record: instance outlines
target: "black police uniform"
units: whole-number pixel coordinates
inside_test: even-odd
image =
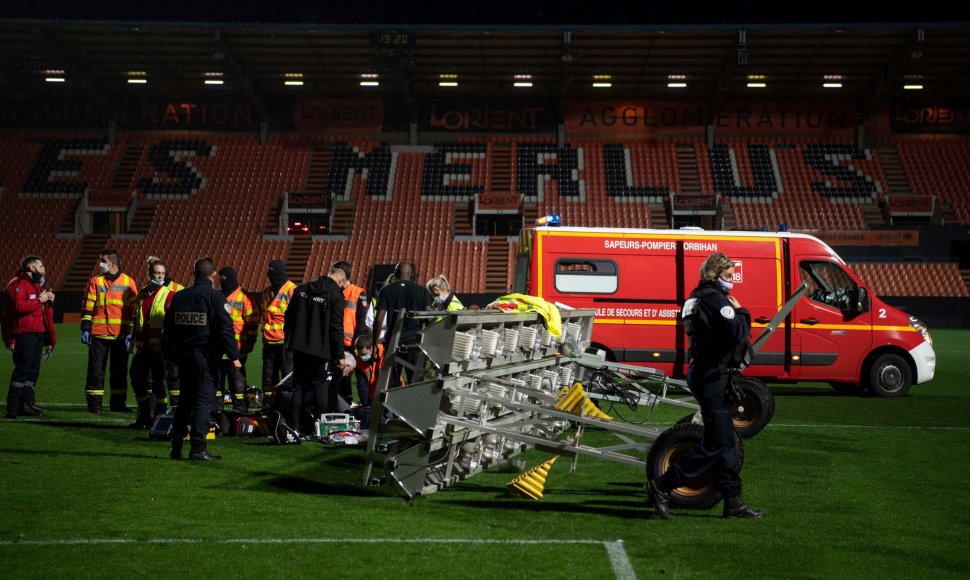
[[[208,431],[213,406],[220,359],[224,352],[232,361],[240,357],[234,336],[232,321],[229,315],[226,300],[222,293],[213,288],[208,278],[197,278],[193,285],[175,294],[164,320],[162,343],[166,359],[177,361],[180,370],[181,396],[173,421],[172,459],[181,459],[182,444],[193,412],[190,438],[192,458],[206,459],[205,437]]]
[[[738,452],[733,424],[733,411],[727,397],[727,389],[732,369],[738,369],[745,353],[750,327],[750,314],[745,308],[733,308],[717,281],[702,281],[691,294],[683,309],[682,316],[688,321],[687,330],[690,340],[689,358],[690,362],[687,378],[688,386],[699,404],[704,424],[704,432],[701,444],[697,445],[661,477],[659,483],[661,490],[666,491],[679,487],[689,480],[712,470],[714,478],[713,484],[726,500],[741,497],[741,480],[738,473]]]

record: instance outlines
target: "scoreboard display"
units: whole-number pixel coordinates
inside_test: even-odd
[[[378,56],[398,56],[409,51],[415,44],[416,36],[413,31],[391,30],[380,30],[371,33],[371,44],[377,47]]]

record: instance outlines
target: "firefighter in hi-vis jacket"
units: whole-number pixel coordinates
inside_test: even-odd
[[[217,389],[216,411],[222,412],[222,389],[228,381],[228,392],[231,393],[233,410],[246,413],[248,405],[245,395],[247,381],[245,366],[247,357],[254,347],[260,319],[251,299],[239,285],[237,271],[228,265],[218,270],[220,287],[230,308],[229,313],[233,323],[234,334],[240,355],[241,368],[234,367],[228,357],[223,357]]]
[[[100,413],[102,409],[105,371],[110,359],[110,394],[109,407],[111,411],[126,412],[128,356],[128,345],[131,340],[131,331],[133,303],[138,291],[134,281],[120,270],[121,260],[115,250],[101,250],[99,261],[100,274],[90,279],[82,307],[81,330],[81,341],[89,347],[85,393],[88,411],[92,413]]]
[[[268,263],[267,276],[270,284],[264,288],[262,296],[262,312],[261,316],[263,344],[262,387],[264,394],[275,398],[277,394],[273,392],[273,387],[293,370],[293,353],[285,349],[284,338],[284,330],[285,314],[294,290],[298,286],[286,278],[285,263],[280,260],[273,260]],[[288,396],[291,392],[287,389],[282,397]],[[272,404],[277,405],[278,401],[272,400]]]
[[[138,402],[137,420],[129,426],[135,428],[149,428],[154,416],[167,412],[172,390],[171,383],[177,376],[174,367],[166,368],[161,346],[161,334],[165,314],[176,291],[181,290],[182,286],[168,278],[166,264],[156,256],[148,257],[148,284],[139,291],[134,309],[133,340],[135,353],[132,359],[130,371],[131,383]],[[177,399],[172,402],[177,404]]]

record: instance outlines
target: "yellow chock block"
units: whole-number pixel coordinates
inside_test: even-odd
[[[583,406],[583,415],[589,417],[595,418],[606,421],[612,421],[612,417],[600,410],[592,401],[587,398]]]
[[[573,413],[578,409],[586,395],[586,393],[581,384],[577,382],[572,385],[569,389],[556,404],[556,408],[561,411]]]
[[[612,417],[604,413],[596,407],[588,397],[581,384],[577,382],[568,390],[556,404],[556,409],[569,413],[595,418],[607,421],[611,421]]]
[[[525,472],[508,483],[507,487],[515,494],[528,499],[538,500],[542,498],[546,477],[552,465],[559,456],[554,456],[537,466]]]

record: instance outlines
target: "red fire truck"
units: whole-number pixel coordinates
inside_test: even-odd
[[[687,342],[679,310],[698,281],[701,262],[713,252],[722,251],[736,263],[733,294],[752,315],[752,336],[756,336],[803,281],[809,290],[758,353],[744,375],[772,382],[825,381],[840,389],[867,388],[880,397],[901,397],[914,385],[933,379],[936,359],[929,332],[922,322],[875,297],[830,246],[815,237],[794,233],[682,230],[648,230],[541,226],[520,231],[514,289],[574,308],[595,308],[596,314],[592,341],[610,360],[650,366],[676,377],[685,377]]]

